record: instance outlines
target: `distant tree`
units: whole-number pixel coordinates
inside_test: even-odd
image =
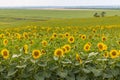
[[[92,16],[96,17],[100,17],[100,16],[97,12]]]
[[[106,13],[107,12],[102,11],[104,12],[101,12],[101,17],[104,17]]]

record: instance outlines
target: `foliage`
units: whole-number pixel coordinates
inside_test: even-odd
[[[11,28],[1,28],[0,31],[0,44],[1,42],[0,49],[1,53],[0,58],[0,79],[3,80],[119,80],[120,78],[120,46],[120,25],[109,25],[105,26],[97,25],[99,26],[79,27],[81,26],[53,27],[44,27],[30,26]],[[103,46],[102,48],[97,44],[102,44]]]

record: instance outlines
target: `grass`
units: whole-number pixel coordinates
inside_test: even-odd
[[[100,24],[103,25],[114,24],[118,24],[120,22],[119,20],[120,10],[37,10],[33,9],[35,10],[25,9],[26,10],[20,9],[0,9],[0,22],[1,20],[0,25],[2,27],[12,27],[23,26],[30,25],[47,26],[73,26],[71,25],[76,26],[83,26],[96,25]],[[94,18],[93,16],[95,12],[102,13],[100,12],[105,11],[106,13],[106,17],[104,18]],[[117,15],[119,16],[114,16]]]

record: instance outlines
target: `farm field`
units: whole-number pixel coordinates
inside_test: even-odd
[[[1,51],[0,60],[0,80],[120,80],[120,10],[104,10],[100,9],[96,10],[53,10],[19,9],[0,9],[0,53]],[[102,11],[106,12],[105,17],[95,17],[93,16],[96,11],[99,15]]]

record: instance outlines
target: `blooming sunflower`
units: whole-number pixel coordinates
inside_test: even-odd
[[[48,42],[44,40],[41,42],[43,47],[46,47],[48,43],[46,43]]]
[[[34,59],[38,59],[41,55],[41,54],[40,50],[33,50],[32,53],[32,55]]]
[[[74,41],[75,41],[73,36],[70,36],[68,39],[69,44],[70,43],[74,43]]]
[[[34,44],[34,40],[31,40],[30,43],[32,46]]]
[[[64,46],[60,49],[62,49],[65,54],[66,52],[67,51],[65,47]]]
[[[3,43],[5,47],[8,43],[8,40],[6,39],[5,40],[4,38]]]
[[[65,45],[64,46],[65,50],[66,48],[66,53],[70,52],[71,48],[72,47],[68,44],[67,44]]]
[[[65,37],[69,37],[70,35],[70,33],[66,32],[65,35]]]
[[[79,54],[76,54],[76,60],[80,62],[80,65],[82,63],[82,59],[81,59]]]
[[[54,51],[54,56],[58,57],[62,57],[64,53],[62,49],[59,48]]]
[[[81,38],[83,40],[87,39],[86,38],[86,35],[82,35]]]
[[[102,41],[106,41],[107,39],[107,37],[103,36],[102,37]]]
[[[23,50],[26,55],[28,52],[28,45],[25,44],[23,47]]]
[[[120,55],[119,54],[117,50],[111,50],[110,53],[110,57],[112,58],[116,58]]]
[[[42,54],[46,54],[46,52],[43,48],[41,51]]]
[[[98,43],[97,46],[99,50],[100,51],[107,50],[107,45],[106,45],[103,43]]]
[[[23,35],[24,38],[27,39],[28,39],[28,33],[26,32],[24,32]]]
[[[52,37],[56,38],[57,37],[57,33],[53,33],[52,36]]]
[[[84,50],[87,51],[89,51],[91,46],[89,44],[85,44],[84,46]]]
[[[2,55],[4,59],[8,59],[9,57],[9,51],[7,49],[3,49],[1,52]]]
[[[109,57],[109,52],[107,51],[105,51],[103,55],[106,59],[107,58]]]

